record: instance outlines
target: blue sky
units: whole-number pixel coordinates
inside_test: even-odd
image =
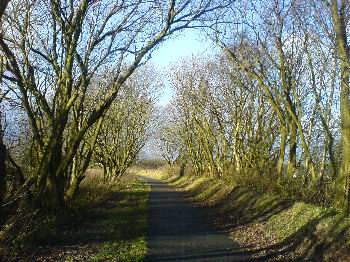
[[[175,63],[183,58],[190,57],[194,55],[209,55],[214,53],[216,49],[214,44],[208,40],[197,30],[186,30],[177,35],[161,44],[159,48],[153,52],[152,57],[150,62],[160,69],[160,71],[165,70],[171,65]],[[168,103],[172,95],[172,90],[168,87],[165,79],[165,86],[160,97],[159,102],[160,105],[164,105]]]
[[[164,83],[164,87],[158,101],[158,105],[163,106],[167,104],[170,100],[172,95],[172,91],[168,84],[166,77],[166,69],[181,59],[195,55],[202,56],[215,54],[214,53],[218,50],[213,43],[208,40],[197,30],[186,30],[161,44],[152,54],[151,60],[149,61],[157,67]],[[149,139],[140,154],[140,159],[156,159],[161,158],[159,144],[159,140]]]

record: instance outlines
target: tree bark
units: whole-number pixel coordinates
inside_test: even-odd
[[[0,19],[1,19],[9,2],[11,1],[9,0],[1,0],[0,3]]]
[[[291,177],[294,173],[296,169],[296,159],[297,141],[297,128],[295,124],[291,118],[290,126],[291,125],[290,129],[289,138],[289,157],[287,170],[287,174]]]
[[[77,176],[73,174],[71,180],[70,185],[65,195],[65,202],[66,202],[74,198],[77,193],[79,189],[80,184],[83,180],[86,177],[84,176]]]
[[[283,125],[280,129],[280,138],[279,155],[277,165],[277,173],[278,177],[281,177],[283,174],[284,165],[285,151],[287,136],[287,131],[285,127]]]
[[[38,171],[39,176],[38,187],[38,193],[36,197],[35,202],[37,206],[46,210],[55,212],[64,206],[64,189],[65,181],[63,172],[57,172],[60,168],[62,156],[62,135],[55,133],[48,143],[43,154],[42,153],[43,157],[39,160],[41,164]]]
[[[6,161],[7,151],[5,146],[3,142],[3,132],[1,122],[1,118],[0,121],[0,214],[4,214],[1,212],[2,206],[6,191],[6,183],[5,185],[6,179]],[[0,26],[1,24],[1,19],[10,0],[4,0],[0,1]],[[0,219],[1,221],[1,217],[0,215]],[[0,37],[2,37],[1,34]],[[1,111],[0,114],[1,116]]]
[[[185,164],[183,163],[181,163],[180,170],[179,174],[181,177],[185,175]]]
[[[1,122],[1,118],[0,121],[0,211],[2,206],[6,191],[6,162],[7,152],[6,147],[3,142],[3,132]],[[0,213],[1,215],[1,211]]]
[[[350,122],[349,79],[350,74],[349,59],[350,57],[347,38],[345,16],[347,1],[343,0],[338,4],[338,0],[333,0],[332,3],[331,8],[333,24],[336,34],[336,40],[337,50],[340,60],[341,77],[340,90],[340,107],[341,129],[342,154],[341,171],[341,176],[345,182],[344,187],[344,192],[345,208],[349,213],[350,209]]]

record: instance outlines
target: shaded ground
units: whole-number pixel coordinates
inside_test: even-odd
[[[211,225],[203,209],[193,207],[190,202],[186,201],[184,193],[178,192],[172,187],[161,181],[146,177],[144,178],[151,186],[151,191],[149,203],[150,215],[150,227],[147,241],[148,245],[148,255],[145,261],[237,261],[241,261],[249,258],[240,251],[240,247],[234,242],[224,233],[217,230]]]
[[[208,177],[188,176],[179,176],[171,175],[163,177],[169,183],[185,193],[193,201],[193,205],[202,207],[210,216],[219,230],[229,233],[231,238],[241,247],[240,251],[250,255],[248,261],[339,261],[343,262],[350,261],[350,220],[347,215],[330,208],[323,208],[301,202],[284,199],[276,195],[257,192],[247,187],[238,186],[227,181]]]
[[[30,245],[25,252],[16,252],[16,250],[0,253],[0,262],[15,261],[31,262],[38,261],[52,262],[95,261],[128,261],[132,262],[143,261],[146,254],[145,236],[147,228],[147,206],[149,186],[133,177],[126,177],[124,181],[106,184],[95,179],[85,181],[85,185],[83,185],[80,194],[72,208],[55,222],[38,220],[37,225],[43,228],[26,241]]]
[[[144,261],[146,254],[146,239],[148,248],[148,255],[146,261],[256,261],[350,261],[350,219],[347,215],[340,213],[333,209],[327,209],[295,201],[283,199],[276,195],[255,192],[249,188],[230,184],[229,182],[208,177],[164,175],[164,170],[146,169],[134,171],[134,176],[126,177],[124,181],[106,184],[97,180],[98,176],[92,176],[86,180],[76,201],[64,215],[55,221],[46,220],[41,217],[33,217],[23,229],[36,230],[36,234],[21,240],[32,246],[26,254],[0,247],[0,261],[127,261],[133,262]],[[144,182],[137,179],[135,175],[142,176],[152,186],[152,192],[149,196],[150,187]],[[147,177],[163,177],[163,182]],[[16,236],[18,245],[23,235]],[[145,238],[148,229],[148,239]]]

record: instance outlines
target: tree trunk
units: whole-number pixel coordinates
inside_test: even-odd
[[[1,118],[0,121],[0,214],[2,214],[1,209],[5,195],[6,189],[5,179],[6,177],[6,159],[7,151],[5,146],[3,142],[3,132],[1,122]],[[1,23],[1,19],[10,0],[4,0],[0,1],[0,25]],[[0,215],[0,219],[1,221],[1,217]]]
[[[340,101],[341,134],[342,142],[342,151],[341,174],[342,177],[345,182],[344,191],[345,208],[349,213],[350,209],[350,112],[349,89],[349,78],[350,74],[349,59],[350,57],[347,38],[345,16],[346,5],[347,1],[340,1],[338,7],[338,0],[333,0],[332,3],[331,8],[333,24],[336,34],[336,40],[337,50],[340,60],[341,66]]]
[[[91,144],[88,143],[87,149],[86,147],[86,143],[83,144],[81,150],[78,150],[75,155],[72,162],[72,170],[70,178],[68,190],[65,193],[65,201],[71,200],[76,194],[79,189],[80,184],[85,177],[85,173],[89,165],[97,140],[99,134],[102,126],[103,120],[102,116],[98,121],[92,139]]]
[[[281,177],[283,174],[284,165],[285,151],[287,136],[287,131],[285,127],[283,125],[280,129],[280,142],[279,155],[277,165],[277,173],[278,177]]]
[[[5,146],[3,142],[3,132],[1,122],[1,118],[0,121],[0,215],[1,213],[1,206],[2,206],[6,191],[6,161],[7,151]]]
[[[56,176],[55,172],[49,174],[46,186],[44,193],[43,192],[44,198],[41,202],[42,202],[41,206],[45,209],[49,211],[57,211],[62,208],[63,208],[65,204],[64,199],[64,180],[63,176]]]
[[[340,107],[341,111],[341,122],[342,144],[342,156],[341,171],[342,177],[344,177],[346,181],[345,195],[346,197],[346,207],[348,212],[350,212],[350,116],[349,93],[348,81],[349,75],[349,70],[346,71],[343,76],[345,79],[342,80],[341,89]],[[346,78],[347,83],[344,82]]]
[[[239,133],[240,125],[239,121],[236,125],[234,133],[234,139],[233,149],[232,151],[235,168],[235,170],[237,173],[238,175],[241,171],[241,160],[240,160],[238,147],[240,139],[239,138]]]
[[[79,189],[80,184],[85,177],[86,176],[78,176],[74,174],[73,174],[71,178],[70,186],[65,194],[65,200],[66,202],[74,198]]]
[[[38,193],[35,200],[37,206],[44,209],[48,211],[56,211],[64,206],[64,190],[65,180],[63,172],[59,172],[62,156],[62,139],[58,138],[52,138],[46,148],[45,152],[40,160],[39,174],[38,189]]]
[[[296,169],[296,159],[297,141],[297,136],[296,138],[297,132],[297,128],[293,120],[291,118],[290,121],[290,130],[289,153],[289,157],[287,170],[287,174],[291,177],[294,173]]]
[[[343,179],[344,177],[346,182],[345,185],[345,190],[346,208],[349,213],[350,209],[350,113],[349,90],[349,81],[350,71],[348,63],[348,60],[342,62],[341,70],[342,74],[341,82],[340,99],[340,104],[341,124],[342,146],[342,155],[341,172]],[[346,55],[347,59],[349,56],[348,52],[346,52],[347,56]]]
[[[0,3],[0,19],[1,19],[9,2],[11,1],[9,0],[1,0]]]
[[[103,178],[104,182],[107,182],[107,167],[104,163],[103,165]]]
[[[180,170],[179,174],[181,177],[185,175],[185,164],[183,163],[181,163]]]

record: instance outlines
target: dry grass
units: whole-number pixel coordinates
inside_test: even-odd
[[[103,179],[102,172],[97,169],[90,169],[86,178],[81,185],[81,189],[76,198],[65,211],[56,218],[46,217],[38,217],[36,224],[30,224],[32,228],[36,225],[36,230],[20,242],[30,245],[25,253],[15,250],[0,257],[0,261],[98,261],[143,261],[147,251],[145,239],[148,223],[148,204],[149,186],[137,178],[136,174],[129,174],[117,181],[106,183]]]
[[[151,169],[144,171],[146,175],[163,180],[183,191],[187,192],[196,205],[210,207],[213,216],[216,220],[216,224],[223,230],[230,232],[232,238],[242,246],[247,247],[247,251],[251,253],[253,257],[266,261],[281,259],[285,261],[295,260],[310,261],[350,261],[350,219],[346,217],[340,212],[330,208],[324,208],[299,201],[285,199],[280,195],[272,193],[266,193],[261,190],[255,191],[253,187],[240,184],[236,181],[231,181],[205,176],[178,176],[178,169],[167,170],[163,167],[159,169]]]

